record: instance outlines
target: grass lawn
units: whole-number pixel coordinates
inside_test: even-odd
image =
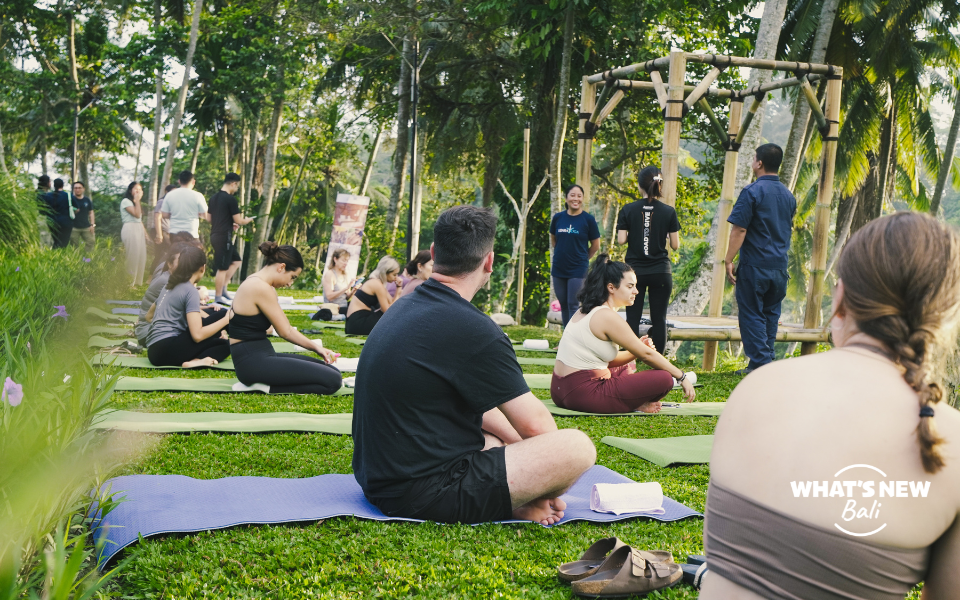
[[[689,519],[671,524],[639,519],[610,524],[574,523],[548,529],[535,524],[467,526],[371,522],[346,517],[281,526],[253,526],[196,534],[157,537],[133,546],[135,557],[108,591],[112,596],[127,598],[342,598],[346,597],[509,598],[569,598],[571,589],[554,576],[557,564],[575,559],[595,540],[614,535],[642,549],[668,549],[681,561],[688,554],[702,554],[702,519]],[[327,473],[351,473],[352,437],[296,433],[266,434],[194,434],[152,435],[153,449],[125,468],[121,474],[176,474],[206,479],[234,476],[309,477]],[[599,442],[604,435],[651,438],[713,433],[716,417],[656,417],[581,417],[556,419],[560,428],[580,428],[597,443],[598,463],[638,481],[660,481],[667,495],[702,512],[710,472],[706,465],[662,468]],[[235,394],[116,392],[118,408],[143,411],[192,412],[197,411],[338,413],[352,410],[352,397],[274,396]],[[724,401],[740,378],[723,372],[701,375],[697,401]],[[129,369],[125,374],[138,376],[233,377],[233,372],[209,370],[191,372]],[[362,348],[329,331],[321,336],[325,345],[347,356],[358,356]],[[511,338],[546,337],[555,345],[559,334],[534,327],[508,327]],[[650,597],[695,598],[697,593],[685,584]],[[310,328],[309,316],[294,315],[290,321],[302,330]],[[550,373],[551,367],[523,366],[527,373]],[[283,292],[311,298],[314,292]],[[549,390],[535,390],[538,396],[549,398]],[[681,401],[679,392],[672,392],[670,400]],[[541,357],[545,354],[521,352],[524,356]]]

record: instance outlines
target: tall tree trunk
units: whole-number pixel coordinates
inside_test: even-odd
[[[0,131],[0,171],[5,175],[10,175],[6,165],[5,160],[5,156],[3,140],[2,131]],[[44,168],[44,174],[47,172]]]
[[[77,162],[79,154],[77,125],[80,109],[81,95],[77,69],[76,46],[75,40],[76,34],[76,27],[75,16],[72,9],[67,12],[68,26],[68,51],[71,79],[74,85],[75,98],[74,111],[74,133],[72,153],[71,174],[72,182],[77,180],[78,168]]]
[[[259,228],[257,242],[258,246],[269,239],[271,232],[271,223],[270,216],[276,188],[276,160],[278,141],[282,119],[284,98],[282,90],[274,99],[273,113],[271,119],[264,163],[264,189],[259,211]],[[262,264],[262,255],[258,260],[258,266]]]
[[[399,207],[404,188],[407,166],[409,143],[409,126],[411,103],[411,70],[408,59],[412,52],[412,42],[409,35],[403,41],[402,56],[398,89],[397,132],[396,146],[393,158],[393,172],[390,197],[386,215],[386,225],[390,232],[390,241],[387,248],[387,253],[391,255],[395,246],[400,220]]]
[[[198,38],[200,19],[204,0],[194,0],[194,6],[187,57],[185,63],[185,69],[173,121],[162,180],[164,185],[169,182],[172,174],[179,138],[180,128],[189,87],[190,75]]]
[[[690,315],[700,315],[708,305],[712,281],[712,271],[715,260],[719,222],[719,211],[716,211],[706,240],[710,247],[702,260],[698,271],[687,289],[679,292],[671,303],[668,309],[669,314]],[[787,3],[786,0],[768,0],[765,4],[757,36],[753,58],[768,60],[774,59]],[[762,129],[765,105],[761,104],[751,126],[744,138],[740,149],[735,187],[736,195],[752,178],[752,171],[750,167]],[[748,87],[759,85],[770,81],[772,72],[768,70],[751,69]],[[667,353],[675,353],[679,344],[669,343]]]
[[[309,157],[313,150],[313,146],[309,146],[304,152],[298,170],[297,175],[291,188],[290,195],[282,217],[278,226],[277,237],[278,242],[283,240],[283,232],[290,212],[295,202],[297,191]]]
[[[138,174],[140,165],[142,148],[143,140],[144,136],[145,126],[141,126],[141,132],[139,138],[138,148],[135,166],[133,173],[133,180],[139,180],[139,176]]]
[[[198,129],[198,131],[193,151],[192,153],[190,171],[195,173],[198,160],[200,149],[201,149],[204,137],[204,132],[202,129]]]
[[[156,69],[155,89],[155,108],[152,155],[149,188],[147,199],[148,206],[152,209],[155,205],[159,197],[159,164],[160,142],[162,131],[163,67],[162,62]],[[154,0],[154,35],[159,36],[161,20],[161,0]]]
[[[362,196],[366,195],[367,189],[371,180],[372,172],[381,144],[383,136],[383,126],[378,123],[377,133],[373,142],[360,186],[358,191],[358,195]]]
[[[491,117],[487,119],[483,127],[484,149],[485,158],[484,163],[484,172],[482,190],[482,206],[487,207],[492,205],[494,192],[500,172],[501,162],[501,153],[504,141],[499,128],[499,120]]]
[[[249,206],[252,201],[252,192],[253,192],[256,167],[256,161],[258,150],[258,133],[260,118],[260,112],[258,111],[254,118],[253,125],[249,133],[249,139],[246,145],[246,152],[247,166],[246,164],[247,180],[246,195],[243,200],[244,206]]]
[[[936,217],[938,213],[941,201],[953,162],[957,143],[958,134],[960,134],[960,86],[957,86],[954,108],[954,114],[941,161],[937,182],[930,206],[930,213]]]
[[[798,90],[793,122],[784,155],[784,160],[781,170],[781,180],[790,190],[794,190],[802,159],[803,135],[807,130],[807,126],[811,115],[811,109],[803,93]],[[813,40],[809,62],[820,64],[824,63],[840,0],[824,0],[822,7],[817,30]]]
[[[570,85],[570,70],[574,17],[574,3],[570,0],[566,10],[559,85],[556,92],[556,117],[554,123],[553,141],[551,145],[549,170],[550,174],[551,205],[554,212],[560,212],[562,205],[562,188],[561,167],[563,144],[567,124],[568,112],[568,101]]]

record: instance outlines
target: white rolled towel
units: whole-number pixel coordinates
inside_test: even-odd
[[[356,377],[348,377],[343,379],[343,385],[346,387],[350,388],[354,388],[355,387]]]
[[[356,372],[359,364],[359,358],[340,357],[332,364],[342,372]]]
[[[611,484],[595,484],[592,489],[590,503],[591,510],[598,512],[613,513],[618,515],[628,513],[664,514],[663,503],[663,493],[661,485],[657,482],[635,483]]]
[[[325,301],[324,300],[323,296],[314,296],[312,300],[314,302],[318,303],[322,303]]]
[[[546,350],[550,349],[550,346],[548,340],[542,339],[527,339],[523,341],[523,348],[527,349],[536,350]]]
[[[697,382],[697,376],[695,372],[691,371],[692,372],[686,372],[686,380],[690,381],[691,385],[695,385]],[[680,385],[678,381],[674,378],[675,386]]]
[[[278,296],[278,300],[280,304],[292,304],[294,303],[294,299],[293,297],[285,296]]]

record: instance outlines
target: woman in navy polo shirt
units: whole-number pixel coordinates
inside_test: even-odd
[[[583,211],[583,187],[573,184],[565,192],[567,210],[554,214],[550,227],[551,246],[554,250],[551,273],[553,278],[554,289],[561,306],[562,320],[564,327],[579,307],[576,297],[581,288],[588,269],[590,259],[598,252],[600,235],[598,226],[592,214]]]

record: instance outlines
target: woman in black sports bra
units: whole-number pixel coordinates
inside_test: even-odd
[[[361,287],[354,294],[349,304],[345,326],[345,333],[356,335],[368,335],[382,316],[389,308],[402,294],[402,286],[398,285],[395,293],[392,297],[386,290],[386,284],[397,281],[400,270],[400,265],[394,258],[388,255],[382,258],[375,269]]]
[[[231,351],[239,384],[234,388],[240,391],[256,390],[277,394],[309,394],[328,395],[334,393],[342,387],[342,374],[332,364],[336,359],[334,354],[323,346],[320,340],[309,339],[292,327],[279,304],[276,289],[290,286],[305,266],[297,248],[268,241],[260,245],[259,249],[266,259],[264,267],[243,282],[236,293],[231,308],[233,314],[228,329]],[[315,351],[324,361],[304,355],[276,353],[266,333],[271,324],[279,336],[293,343]]]

